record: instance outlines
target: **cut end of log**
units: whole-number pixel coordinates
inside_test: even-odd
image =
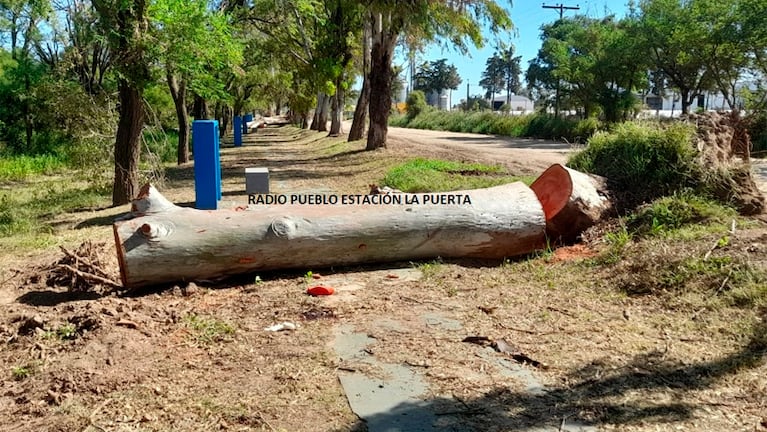
[[[532,183],[530,187],[536,195],[542,206],[547,221],[553,219],[567,204],[571,197],[573,186],[571,178],[566,168],[559,164],[554,164],[546,170]]]
[[[608,196],[606,182],[602,178],[582,173],[557,164],[549,168],[537,179],[530,186],[543,206],[546,219],[546,230],[548,238],[556,242],[573,242],[586,229],[594,225],[605,217],[612,210],[613,206]]]

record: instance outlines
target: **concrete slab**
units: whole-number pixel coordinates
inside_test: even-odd
[[[428,390],[428,386],[420,375],[407,366],[383,363],[365,352],[367,346],[373,344],[376,340],[356,331],[350,324],[336,327],[334,349],[343,362],[362,363],[370,368],[366,371],[339,371],[339,379],[343,387],[352,410],[365,421],[369,432],[427,432],[439,430],[434,426],[437,417],[422,397]]]

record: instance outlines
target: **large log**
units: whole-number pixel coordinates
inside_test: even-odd
[[[273,269],[301,268],[310,269],[338,265],[445,257],[503,258],[527,254],[544,246],[546,221],[543,207],[533,191],[522,183],[512,183],[491,188],[438,194],[397,194],[368,196],[375,200],[401,200],[403,203],[343,205],[341,196],[338,204],[312,205],[255,205],[242,210],[205,211],[179,207],[169,202],[153,187],[145,185],[133,206],[132,218],[114,223],[114,232],[123,285],[128,288],[171,282],[214,279],[224,276]],[[453,203],[435,198],[453,196]]]
[[[542,204],[546,218],[546,232],[551,243],[570,242],[574,241],[583,231],[611,215],[613,211],[613,204],[609,197],[606,180],[601,177],[582,173],[555,163],[542,173],[530,186]]]

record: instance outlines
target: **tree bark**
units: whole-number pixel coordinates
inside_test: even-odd
[[[369,77],[371,58],[370,46],[371,28],[371,21],[369,16],[365,21],[363,31],[362,49],[363,55],[363,62],[362,69],[363,81],[362,85],[355,109],[353,120],[348,137],[348,141],[353,141],[360,140],[364,137],[369,105],[370,89]]]
[[[328,118],[329,102],[330,97],[326,94],[322,92],[322,97],[318,99],[318,104],[317,111],[318,109],[316,130],[320,132],[325,132],[328,130],[327,127]],[[314,130],[314,125],[312,127]]]
[[[112,202],[114,206],[125,204],[130,202],[138,188],[138,168],[140,157],[140,137],[143,129],[144,119],[144,110],[142,94],[140,88],[130,83],[125,79],[120,79],[118,85],[120,106],[119,111],[119,118],[115,146],[115,165]]]
[[[209,109],[208,104],[206,100],[200,96],[195,94],[192,116],[197,120],[205,120],[209,119]]]
[[[317,96],[317,103],[314,111],[310,128],[312,130],[318,130],[320,122],[319,118],[325,94],[320,91]]]
[[[386,143],[388,131],[388,120],[390,112],[392,99],[391,95],[393,72],[391,67],[394,49],[398,34],[398,30],[393,29],[391,23],[391,17],[386,18],[381,14],[374,14],[372,30],[371,64],[370,81],[371,88],[369,113],[370,121],[366,150],[374,150],[379,148],[386,147]]]
[[[343,79],[339,77],[336,84],[336,94],[332,97],[331,112],[331,125],[329,133],[329,136],[334,137],[339,136],[342,132],[341,128],[342,124],[344,104],[344,91],[342,85]]]
[[[133,207],[133,219],[116,222],[113,226],[124,288],[130,288],[186,280],[213,279],[224,276],[271,269],[298,268],[309,269],[337,265],[446,257],[470,257],[498,259],[529,253],[545,245],[545,217],[543,209],[535,194],[524,184],[518,182],[492,188],[436,194],[398,194],[366,196],[401,200],[401,204],[307,205],[260,205],[244,211],[229,210],[207,211],[178,207],[163,198],[155,189],[146,184]],[[468,196],[471,204],[428,203],[432,196]]]
[[[176,111],[179,130],[178,135],[177,160],[178,165],[189,162],[189,117],[186,104],[186,80],[182,78],[179,82],[169,69],[166,74],[169,87]]]

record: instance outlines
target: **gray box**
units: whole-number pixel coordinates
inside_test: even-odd
[[[265,167],[252,167],[250,168],[245,168],[246,192],[248,194],[269,194],[269,170]]]

